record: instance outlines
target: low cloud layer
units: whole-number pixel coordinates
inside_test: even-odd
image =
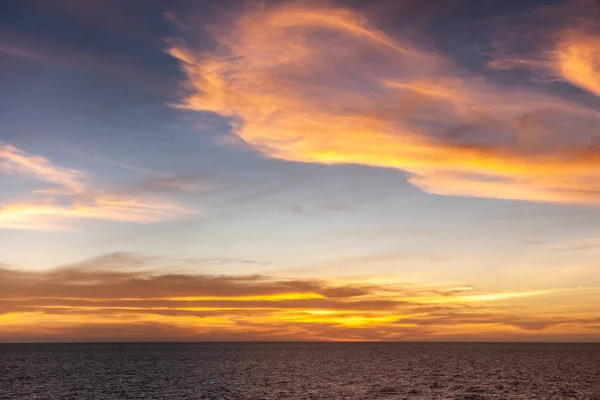
[[[520,297],[551,296],[557,293],[578,295],[578,288],[556,291],[522,291],[518,293],[492,293],[469,288],[416,287],[411,285],[351,284],[322,280],[280,279],[264,276],[207,275],[162,272],[146,265],[153,265],[150,258],[128,254],[113,254],[45,271],[27,271],[0,267],[0,341],[41,340],[287,340],[442,340],[448,337],[455,339],[461,336],[488,339],[517,338],[521,340],[546,335],[572,340],[584,338],[600,329],[599,309],[584,315],[567,316],[560,313],[560,307],[539,309],[519,301]]]
[[[387,33],[374,22],[355,10],[309,2],[287,2],[273,7],[250,7],[209,30],[217,44],[211,49],[193,47],[196,37],[170,41],[169,53],[178,59],[187,76],[186,95],[180,106],[192,110],[217,113],[230,119],[234,133],[250,145],[268,156],[284,160],[333,164],[352,163],[403,170],[409,174],[409,181],[424,191],[437,194],[581,204],[600,204],[600,188],[597,183],[600,157],[596,144],[600,138],[600,109],[591,102],[583,103],[566,97],[543,84],[520,86],[499,83],[487,74],[478,76],[459,65],[455,57],[396,34]],[[563,32],[551,37],[556,47],[550,68],[571,84],[585,90],[593,97],[598,95],[597,36],[565,27]]]

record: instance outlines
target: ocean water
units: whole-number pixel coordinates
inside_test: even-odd
[[[499,344],[449,343],[132,343],[128,344],[0,344],[0,399],[53,399],[280,399],[578,399],[600,399],[600,344]]]

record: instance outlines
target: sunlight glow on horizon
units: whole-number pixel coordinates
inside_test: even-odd
[[[284,0],[260,6],[217,4],[209,18],[200,5],[135,5],[125,26],[119,26],[109,9],[92,22],[86,5],[72,3],[73,13],[57,8],[40,22],[39,38],[17,23],[0,36],[0,57],[8,83],[0,97],[0,108],[8,110],[0,126],[0,341],[377,340],[529,340],[600,341],[600,280],[597,218],[600,202],[600,28],[593,0],[560,1],[541,8],[528,4],[466,10],[453,4],[441,24],[441,10],[424,10],[412,0],[392,8],[382,2],[359,4]],[[38,21],[34,4],[22,7],[22,21]],[[150,28],[149,14],[162,23]],[[81,40],[94,34],[98,43]]]

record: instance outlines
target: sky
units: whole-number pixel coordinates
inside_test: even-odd
[[[363,341],[600,341],[600,2],[593,0],[544,1],[490,0],[201,1],[181,0],[24,0],[0,3],[0,342],[306,340]]]

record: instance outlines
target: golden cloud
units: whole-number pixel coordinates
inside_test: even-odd
[[[600,97],[600,34],[589,34],[576,30],[570,30],[562,32],[554,54],[556,71],[567,81]]]
[[[409,174],[409,181],[423,190],[438,194],[583,204],[600,204],[600,188],[597,184],[600,155],[592,145],[599,139],[600,110],[538,90],[501,86],[484,77],[475,77],[454,63],[449,57],[401,38],[387,34],[357,12],[337,7],[288,3],[279,6],[246,11],[225,27],[211,29],[217,44],[212,50],[199,50],[173,39],[168,52],[179,60],[186,75],[186,97],[179,106],[187,109],[212,112],[230,118],[234,133],[256,149],[271,157],[293,161],[335,164],[352,163],[403,170]],[[595,42],[569,37],[560,56],[569,79],[592,92],[597,84]],[[570,45],[574,40],[580,45],[575,48]]]
[[[580,289],[554,291],[488,292],[466,288],[415,287],[410,285],[362,284],[342,284],[325,280],[282,279],[265,276],[208,275],[184,273],[165,273],[155,268],[149,269],[151,259],[130,254],[115,254],[45,271],[34,271],[0,268],[0,340],[142,340],[258,339],[399,340],[404,339],[437,340],[466,333],[499,339],[507,333],[525,341],[529,335],[559,335],[567,339],[589,334],[600,326],[599,311],[596,306],[585,314],[562,315],[560,305],[554,309],[549,301],[540,309],[525,305],[520,298],[538,296],[550,299],[555,293],[577,295]]]

